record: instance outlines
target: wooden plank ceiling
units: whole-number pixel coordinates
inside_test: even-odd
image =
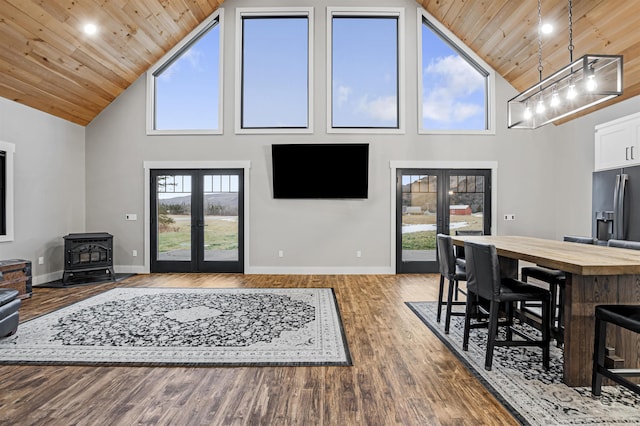
[[[4,97],[81,125],[86,125],[179,41],[222,4],[221,0],[0,0],[0,96]],[[538,81],[537,0],[416,0],[421,5],[455,34],[518,90],[524,90]],[[640,33],[637,29],[640,2],[625,0],[573,0],[574,59],[588,53],[624,55],[624,95],[599,107],[605,106],[640,93]],[[542,0],[542,20],[554,23],[555,32],[543,39],[543,78],[569,63],[568,40],[568,0]],[[99,25],[99,33],[93,37],[85,35],[82,29],[89,20]],[[346,2],[335,0],[336,7]]]

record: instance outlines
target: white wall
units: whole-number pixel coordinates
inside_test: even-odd
[[[71,232],[85,232],[85,154],[84,150],[85,128],[11,101],[0,98],[0,140],[15,144],[15,169],[14,173],[15,209],[15,241],[0,243],[0,259],[22,258],[32,261],[34,284],[59,278],[63,267],[63,236]],[[38,257],[43,257],[44,265],[38,265]]]
[[[497,129],[495,135],[417,135],[417,122],[416,3],[412,0],[352,2],[355,6],[377,6],[405,7],[406,43],[406,90],[407,132],[403,135],[339,135],[326,133],[326,7],[332,5],[330,1],[298,2],[268,2],[272,6],[292,5],[315,6],[315,74],[314,111],[315,134],[311,135],[234,135],[235,31],[235,7],[264,6],[264,2],[236,0],[223,3],[225,18],[225,98],[224,135],[208,136],[145,136],[145,76],[139,79],[87,127],[86,151],[87,161],[87,231],[105,230],[114,234],[116,264],[130,270],[142,270],[144,239],[144,210],[143,161],[221,161],[250,160],[250,218],[249,272],[349,272],[393,272],[392,255],[390,161],[494,161],[498,163],[497,218],[506,213],[516,213],[516,222],[498,221],[498,229],[492,232],[555,237],[554,211],[549,208],[555,200],[553,191],[554,173],[547,164],[553,157],[553,128],[528,131],[506,129],[506,102],[516,91],[498,76],[497,83]],[[369,199],[364,201],[294,200],[273,200],[271,190],[269,146],[273,143],[291,143],[296,142],[370,142],[370,182]],[[135,222],[123,220],[125,213],[137,213],[139,220]],[[285,258],[278,258],[277,250],[284,250]],[[362,258],[355,258],[356,250],[362,250]],[[132,250],[138,250],[138,258],[131,257]]]
[[[557,183],[554,203],[556,207],[554,221],[556,226],[555,237],[560,238],[566,234],[591,235],[592,220],[591,205],[592,192],[591,191],[592,173],[594,169],[594,126],[640,111],[640,97],[634,97],[556,127],[553,135],[554,141],[554,151],[558,154],[554,160],[554,167],[557,171]]]
[[[34,263],[35,283],[61,277],[63,266],[62,237],[70,232],[105,231],[114,234],[116,271],[144,272],[144,161],[250,161],[249,238],[249,272],[393,272],[392,255],[395,246],[392,238],[390,161],[489,161],[498,163],[498,180],[493,183],[498,206],[496,234],[518,234],[560,239],[565,233],[590,235],[591,175],[593,168],[593,129],[596,125],[640,110],[640,98],[634,98],[560,126],[549,125],[535,131],[506,129],[506,101],[517,92],[498,76],[496,134],[487,136],[423,135],[417,134],[416,17],[417,4],[413,0],[353,1],[354,6],[400,6],[406,9],[406,94],[407,132],[403,135],[339,135],[326,133],[325,7],[332,4],[326,0],[310,2],[268,2],[274,6],[314,5],[316,22],[314,115],[315,131],[313,135],[234,135],[234,125],[235,7],[264,6],[264,1],[228,0],[225,4],[225,134],[216,136],[145,136],[145,76],[139,79],[85,128],[0,98],[0,140],[16,144],[15,241],[0,244],[0,258],[27,258]],[[370,198],[364,201],[292,200],[273,200],[271,190],[269,146],[273,143],[297,142],[370,142]],[[125,213],[138,213],[138,221],[124,221]],[[506,222],[500,219],[507,213],[516,214],[516,221]],[[363,258],[355,258],[355,250],[362,250]],[[277,257],[277,250],[285,251],[285,258]],[[37,265],[38,257],[44,257],[45,265]],[[138,250],[139,257],[132,257],[131,250]]]

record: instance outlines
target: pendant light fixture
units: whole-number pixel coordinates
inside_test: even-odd
[[[542,75],[542,68],[541,0],[538,0],[538,67],[540,82],[508,101],[508,128],[515,128],[534,129],[587,108],[618,96],[622,94],[622,71],[623,59],[622,55],[609,55],[587,54],[575,61],[573,59],[572,0],[568,0],[569,30],[569,42],[570,64],[543,80]]]

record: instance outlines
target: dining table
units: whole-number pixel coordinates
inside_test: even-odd
[[[593,346],[594,338],[595,306],[602,304],[640,304],[640,251],[595,244],[584,244],[525,236],[512,236],[487,235],[483,236],[452,236],[453,243],[458,246],[464,246],[465,240],[494,245],[498,254],[502,277],[519,278],[519,261],[529,262],[544,267],[564,271],[566,276],[564,304],[564,334],[563,379],[565,384],[574,387],[591,385]],[[607,343],[610,356],[615,355],[618,363],[623,363],[622,368],[640,368],[640,336],[620,328],[607,332]]]

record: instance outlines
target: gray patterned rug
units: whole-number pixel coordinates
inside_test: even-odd
[[[352,365],[333,289],[323,288],[297,289],[216,289],[116,288],[56,311],[22,323],[14,336],[0,340],[0,364],[127,365],[216,366],[309,365]]]
[[[592,397],[590,387],[570,388],[562,382],[563,365],[562,350],[552,345],[550,368],[547,372],[542,366],[542,351],[538,348],[512,347],[495,347],[492,371],[485,371],[484,366],[486,343],[486,329],[471,329],[468,351],[462,351],[464,317],[451,317],[450,335],[444,334],[444,309],[441,323],[435,323],[437,302],[412,302],[407,304],[418,316],[508,410],[524,425],[640,425],[640,396],[620,386],[603,386],[602,397]],[[529,327],[528,333],[537,332]]]

